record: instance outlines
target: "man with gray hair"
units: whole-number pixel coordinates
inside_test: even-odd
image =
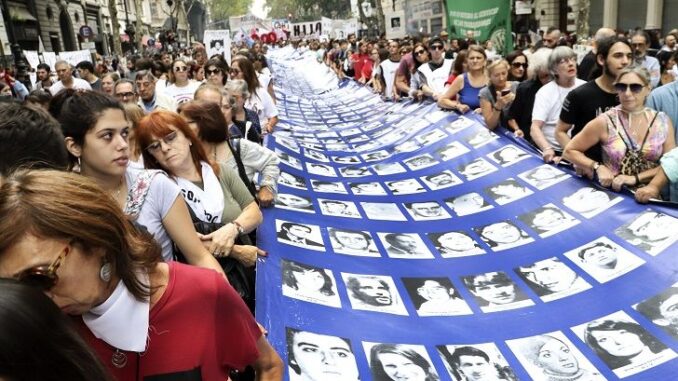
[[[656,88],[659,83],[660,77],[660,65],[658,59],[647,55],[647,51],[650,47],[650,39],[648,34],[643,31],[636,31],[631,38],[631,46],[633,49],[634,61],[634,65],[646,68],[650,74],[652,88]]]
[[[245,100],[250,96],[247,84],[244,80],[237,79],[233,79],[226,83],[225,88],[228,92],[235,100],[235,105],[232,111],[233,122],[239,129],[242,137],[246,137],[249,140],[260,144],[262,140],[261,135],[262,133],[259,118],[256,112],[245,108]]]
[[[156,91],[156,79],[153,75],[150,70],[142,70],[135,73],[135,82],[134,82],[139,98],[137,103],[147,114],[157,109],[161,109],[175,112],[178,109],[174,98]]]
[[[59,80],[48,88],[52,95],[55,95],[64,89],[92,90],[92,88],[88,82],[79,78],[74,78],[71,65],[67,62],[63,60],[60,60],[55,63],[55,70],[59,79]]]
[[[122,103],[132,103],[136,104],[138,100],[138,91],[135,84],[131,79],[123,78],[115,82],[113,91],[113,95]]]

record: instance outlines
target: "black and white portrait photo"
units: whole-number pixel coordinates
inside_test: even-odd
[[[615,234],[626,241],[651,255],[655,256],[673,245],[678,239],[678,219],[663,213],[653,211],[649,209],[637,215],[629,222],[615,230]]]
[[[286,342],[288,362],[288,373],[290,381],[359,381],[360,377],[355,355],[350,341],[345,338],[299,330],[287,327],[286,332]]]
[[[223,39],[219,39],[215,40],[212,40],[209,45],[210,47],[208,52],[208,56],[211,57],[214,55],[222,55],[223,57],[225,47]]]
[[[320,228],[315,225],[304,224],[280,220],[276,220],[276,228],[278,241],[284,243],[312,250],[321,251],[325,250],[322,239]]]
[[[354,202],[349,201],[337,200],[322,199],[318,199],[319,204],[320,208],[322,214],[332,216],[339,217],[358,218],[362,218]]]
[[[336,281],[331,271],[323,268],[319,268],[293,261],[283,259],[281,264],[282,272],[282,292],[285,296],[314,303],[340,308],[341,306],[340,300],[336,290]]]
[[[531,380],[538,381],[568,380],[605,381],[606,379],[562,332],[557,331],[543,334],[505,341],[509,347],[529,374]]]
[[[569,174],[561,171],[549,164],[545,164],[519,174],[519,177],[537,189],[542,190],[561,182],[571,177]]]
[[[483,146],[499,138],[499,136],[494,133],[486,128],[480,128],[477,132],[471,135],[465,139],[468,144],[474,148],[478,148]]]
[[[448,278],[401,278],[415,307],[419,316],[450,316],[471,314],[472,312],[467,303],[461,297]]]
[[[489,272],[475,275],[463,276],[462,280],[465,286],[472,294],[483,312],[491,312],[507,310],[535,305],[507,274],[503,272]]]
[[[398,195],[411,194],[425,192],[425,188],[415,179],[411,178],[410,179],[406,179],[390,181],[386,182],[387,187],[390,189],[393,195]]]
[[[379,150],[381,151],[377,151],[361,155],[364,161],[366,162],[370,162],[383,160],[389,158],[392,154],[385,150]]]
[[[276,153],[281,163],[285,164],[291,167],[299,170],[303,170],[302,164],[300,160],[297,158],[293,156],[276,149]]]
[[[578,189],[577,191],[570,195],[563,197],[562,201],[565,206],[587,218],[592,218],[608,209],[612,206],[622,201],[624,199],[616,194],[589,186],[585,186]]]
[[[437,349],[445,364],[445,366],[453,380],[458,381],[519,381],[513,370],[509,366],[505,358],[500,352],[495,344],[491,343],[482,343],[484,344],[462,345],[438,345]]]
[[[454,133],[458,132],[464,129],[473,125],[474,123],[472,120],[463,116],[460,116],[455,120],[448,125],[447,124],[446,129]]]
[[[519,266],[515,271],[542,300],[547,302],[578,293],[591,288],[591,287],[579,274],[556,257],[553,257],[530,264]]]
[[[361,161],[358,157],[354,156],[333,156],[332,159],[334,162],[342,164],[356,164],[361,163]]]
[[[476,179],[496,171],[498,169],[483,158],[478,158],[468,163],[457,166],[457,171],[468,180]]]
[[[416,141],[417,140],[411,139],[403,142],[395,146],[393,150],[395,154],[397,154],[415,151],[423,147]]]
[[[429,259],[434,257],[418,234],[412,233],[377,233],[385,249],[388,256],[392,258],[413,259]]]
[[[488,202],[483,196],[476,192],[472,192],[449,198],[445,200],[446,205],[454,211],[459,216],[464,216],[488,210],[493,208],[493,205]]]
[[[424,346],[420,345],[398,344],[381,344],[366,342],[362,342],[368,358],[373,381],[418,381],[439,380],[439,377]]]
[[[286,193],[279,193],[276,198],[275,205],[277,208],[293,210],[308,213],[313,213],[315,212],[312,201],[310,198],[303,197],[298,195]]]
[[[470,236],[466,233],[461,231],[449,231],[451,232],[435,233],[428,233],[427,235],[438,251],[443,258],[448,258],[468,256],[484,254],[485,250]]]
[[[484,242],[488,244],[493,251],[500,251],[534,242],[534,239],[528,235],[529,234],[510,221],[500,221],[498,222],[483,226],[474,228],[474,230],[481,238]]]
[[[449,170],[444,170],[444,171],[420,177],[424,184],[432,190],[437,190],[451,187],[457,185],[464,183],[459,177]]]
[[[298,145],[295,140],[281,137],[276,137],[275,140],[276,143],[293,151],[297,153],[300,153],[300,149]]]
[[[402,315],[408,315],[403,302],[393,280],[390,276],[369,275],[342,273],[342,277],[345,283],[349,298],[353,309],[381,312]]]
[[[579,221],[572,216],[553,204],[547,204],[543,206],[519,216],[519,219],[523,222],[528,225],[543,238],[556,234],[579,224]]]
[[[343,137],[351,136],[353,135],[360,134],[363,132],[358,128],[348,128],[350,129],[345,129],[339,132],[339,135]]]
[[[349,167],[343,167],[338,169],[343,177],[363,177],[371,175],[371,173],[368,168],[363,167],[351,166]]]
[[[410,214],[415,221],[437,220],[442,219],[446,219],[451,218],[450,214],[442,207],[442,205],[435,201],[424,201],[420,202],[413,202],[404,204],[406,209]]]
[[[436,150],[442,161],[448,161],[460,156],[471,151],[469,149],[458,141],[454,141]]]
[[[318,151],[310,149],[305,149],[304,152],[304,156],[311,159],[323,162],[329,162],[329,158],[324,154]]]
[[[345,185],[341,182],[331,181],[317,180],[311,179],[311,186],[314,192],[327,193],[348,194]]]
[[[645,261],[630,252],[608,238],[603,236],[586,244],[564,253],[564,255],[600,283],[604,283],[623,275],[641,266]]]
[[[423,154],[416,156],[412,157],[403,161],[411,170],[418,170],[430,167],[435,165],[439,163],[438,161],[433,158],[430,154]]]
[[[623,311],[619,311],[614,313],[572,328],[572,329],[619,378],[625,378],[662,364],[677,357],[676,353],[659,340]]]
[[[322,176],[335,177],[337,176],[335,169],[331,166],[313,162],[307,162],[306,164],[307,172],[311,174]]]
[[[374,196],[387,195],[386,191],[383,187],[380,182],[363,182],[359,183],[349,183],[349,187],[354,195],[369,195]]]
[[[403,173],[407,171],[401,164],[397,162],[392,163],[381,163],[373,165],[372,167],[377,174],[382,175],[388,175],[392,174]]]
[[[379,252],[374,243],[374,239],[370,233],[365,231],[349,230],[341,228],[328,227],[329,236],[334,252],[337,253],[357,256],[380,257]]]
[[[418,136],[416,138],[419,142],[425,146],[433,144],[438,142],[444,139],[448,136],[445,132],[439,129],[434,129]]]
[[[531,157],[526,152],[514,145],[509,144],[504,147],[489,154],[488,156],[490,159],[503,167],[506,167],[528,158]]]
[[[509,178],[501,182],[492,185],[485,188],[485,192],[499,205],[505,205],[509,203],[526,197],[534,193],[532,190],[512,178]]]
[[[678,339],[678,284],[674,284],[659,294],[651,297],[635,305],[634,308],[647,319],[663,329],[663,330],[674,338]]]
[[[384,203],[364,202],[360,202],[361,205],[368,219],[375,220],[402,221],[407,221],[407,219],[400,209],[399,209],[397,204],[393,203]]]
[[[287,186],[292,188],[301,189],[306,189],[306,181],[303,177],[294,175],[287,172],[281,171],[277,182],[281,185]]]

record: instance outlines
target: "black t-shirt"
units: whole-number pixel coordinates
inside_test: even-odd
[[[542,87],[542,82],[537,78],[524,81],[519,84],[516,90],[516,96],[509,110],[509,119],[515,119],[520,129],[523,131],[525,139],[532,143],[531,134],[532,113],[537,91]]]
[[[573,125],[571,136],[573,137],[581,131],[587,123],[594,119],[599,115],[619,104],[618,98],[616,94],[606,92],[598,86],[595,80],[592,80],[570,92],[566,97],[563,103],[560,115],[560,119],[565,123]],[[587,156],[592,159],[597,161],[601,161],[601,152],[599,144],[586,151]]]
[[[595,68],[597,64],[596,59],[596,55],[590,50],[583,58],[578,67],[577,72],[577,77],[582,80],[587,81],[592,80],[592,73]]]

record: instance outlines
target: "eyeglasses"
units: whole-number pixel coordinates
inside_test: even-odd
[[[68,246],[64,248],[54,262],[48,266],[38,266],[25,270],[18,275],[17,280],[27,285],[41,289],[43,291],[49,291],[56,285],[59,279],[56,273],[63,261],[69,253],[72,242],[69,242]]]
[[[425,54],[427,52],[424,50],[418,50],[413,53],[417,56]]]
[[[175,68],[174,66],[174,71],[177,72],[184,72],[188,70],[188,66],[176,66]]]
[[[642,91],[644,85],[635,83],[633,84],[619,83],[614,84],[614,86],[617,93],[625,93],[629,90],[629,88],[632,93],[636,94]]]
[[[231,68],[230,71],[229,71],[232,76],[236,76],[236,75],[240,74],[241,71],[237,69],[233,68]]]
[[[122,93],[116,93],[115,96],[120,99],[129,98],[133,97],[136,94],[133,92],[126,92]]]
[[[176,141],[177,135],[177,131],[173,131],[162,138],[158,141],[155,141],[147,146],[146,149],[149,153],[154,154],[158,152],[161,148],[161,142],[165,143],[166,145],[170,146]]]
[[[519,68],[521,67],[525,69],[529,68],[527,63],[518,62],[514,62],[510,65],[514,68]]]
[[[444,46],[443,45],[435,44],[433,45],[431,45],[430,48],[432,50],[443,50],[444,48]]]
[[[566,58],[562,58],[557,61],[558,64],[570,63],[571,62],[576,62],[576,58],[574,57],[564,57]]]

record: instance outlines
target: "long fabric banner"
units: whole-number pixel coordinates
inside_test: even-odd
[[[478,114],[459,115],[438,110],[435,104],[387,103],[354,82],[320,93],[312,82],[332,83],[319,75],[311,79],[303,72],[315,70],[316,61],[282,50],[271,52],[272,70],[276,77],[281,122],[266,144],[280,156],[282,173],[275,207],[265,211],[264,224],[258,229],[259,245],[270,254],[258,265],[257,318],[268,330],[269,339],[288,365],[287,380],[323,381],[538,380],[674,380],[678,371],[678,233],[678,211],[657,205],[639,206],[630,196],[598,188],[566,168],[545,164],[528,146],[501,130],[488,132]]]
[[[477,41],[482,42],[486,40],[492,40],[497,50],[506,54],[512,49],[513,44],[511,30],[511,2],[506,0],[486,0],[482,1],[474,0],[446,0],[446,9],[448,14],[447,25],[449,25],[451,35],[461,38],[466,37],[468,31],[473,32],[474,37]]]

